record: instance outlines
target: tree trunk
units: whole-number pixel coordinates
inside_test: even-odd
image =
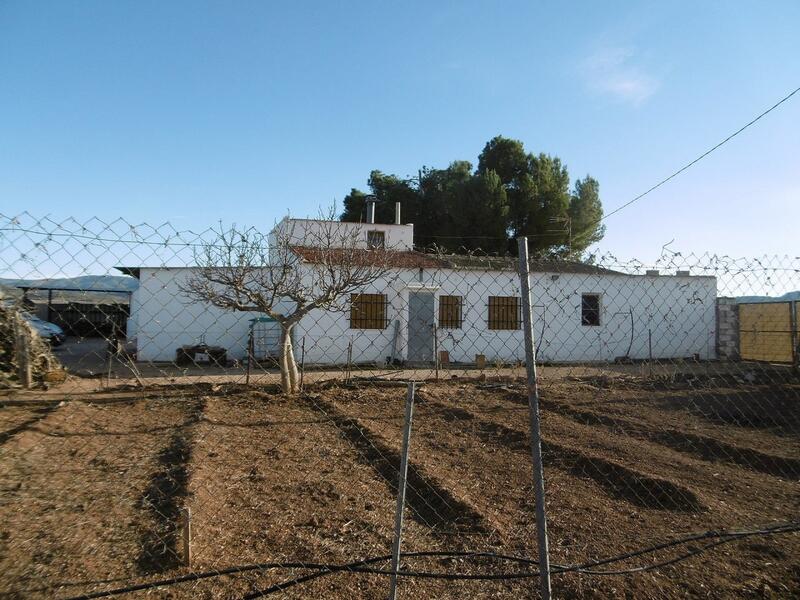
[[[294,356],[291,335],[294,324],[286,325],[282,324],[281,335],[281,349],[279,365],[281,372],[281,385],[284,393],[292,395],[299,392],[299,373]]]

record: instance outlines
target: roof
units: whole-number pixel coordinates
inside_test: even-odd
[[[140,271],[141,267],[136,267],[116,266],[115,269],[126,275],[128,275],[138,279],[140,275]]]
[[[486,256],[464,255],[445,255],[444,259],[454,268],[461,268],[483,270],[518,271],[518,258],[511,256]],[[529,259],[529,268],[531,272],[562,273],[587,274],[623,275],[624,273],[581,262],[557,259]]]
[[[286,216],[278,224],[284,221],[299,221],[314,222],[335,223],[339,223],[355,225],[361,225],[370,226],[374,225],[400,227],[413,227],[413,223],[404,223],[400,224],[396,223],[378,223],[380,222],[371,223],[364,221],[341,221],[337,220],[331,221],[330,219],[310,218],[304,218],[290,217]]]
[[[402,251],[357,249],[346,251],[348,255],[365,264],[373,260],[392,268],[422,269],[449,269],[483,271],[516,271],[518,267],[518,258],[511,256],[492,256],[445,254],[432,254],[409,250]],[[576,261],[553,259],[531,259],[529,263],[531,272],[550,273],[565,273],[595,275],[627,275],[624,273]],[[314,248],[295,245],[292,249],[304,262],[312,263],[321,262],[326,253],[329,261],[335,264],[344,260],[344,250]],[[138,278],[142,268],[180,269],[193,267],[129,267],[119,266],[115,268],[125,274]]]
[[[347,252],[356,252],[353,256],[366,261],[373,257],[390,267],[401,268],[458,269],[488,271],[516,271],[518,267],[518,258],[510,256],[489,256],[446,254],[429,254],[416,251],[379,251],[363,249]],[[624,273],[576,261],[545,259],[531,259],[529,263],[531,272],[620,275]],[[332,263],[344,259],[337,255],[335,250],[324,250],[315,248],[296,246],[291,249],[306,262],[319,262],[327,252]]]
[[[322,262],[323,259],[332,263],[342,262],[345,258],[345,251],[348,256],[348,260],[352,259],[359,262],[380,264],[388,267],[401,268],[448,268],[447,264],[435,256],[409,250],[405,251],[358,249],[339,250],[335,249],[323,249],[300,246],[294,246],[291,250],[305,262],[312,263]]]

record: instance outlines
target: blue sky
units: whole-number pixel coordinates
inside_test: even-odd
[[[573,177],[596,176],[607,212],[619,206],[713,145],[800,84],[800,1],[780,2],[454,2],[49,2],[0,2],[0,212],[127,220],[154,223],[170,221],[179,229],[201,229],[220,221],[268,227],[287,212],[304,217],[341,198],[354,186],[364,188],[371,168],[410,176],[422,165],[443,167],[456,158],[475,161],[485,142],[498,133],[521,139],[529,150],[560,155]],[[652,260],[667,241],[678,250],[749,256],[767,253],[796,254],[800,203],[800,95],[686,173],[607,221],[608,233],[600,248],[620,256]]]

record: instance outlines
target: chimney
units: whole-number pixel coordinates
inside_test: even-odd
[[[645,275],[651,277],[659,276],[660,273],[659,270],[649,269],[651,270],[646,270]]]
[[[395,203],[395,224],[400,226],[401,222],[401,204],[399,201]]]
[[[376,199],[373,197],[367,199],[367,224],[375,224],[375,209]]]

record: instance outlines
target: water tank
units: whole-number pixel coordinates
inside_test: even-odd
[[[271,317],[266,316],[250,320],[252,333],[253,345],[253,355],[255,360],[260,361],[278,358],[280,351],[281,328],[278,322]]]

